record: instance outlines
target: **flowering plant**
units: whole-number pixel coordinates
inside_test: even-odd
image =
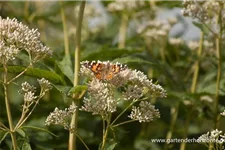
[[[88,84],[87,95],[84,99],[83,104],[79,110],[83,111],[90,112],[94,115],[100,115],[103,121],[103,136],[102,149],[104,149],[106,142],[109,129],[127,123],[135,121],[144,122],[149,122],[155,119],[160,117],[159,110],[154,107],[150,102],[148,102],[149,96],[153,98],[160,97],[166,97],[166,92],[160,85],[154,84],[151,79],[150,81],[147,77],[143,72],[135,70],[130,69],[126,66],[119,63],[111,63],[108,61],[97,61],[88,62],[90,61],[81,62],[80,76],[88,77],[89,79]],[[54,112],[50,114],[46,121],[46,125],[55,124],[60,124],[64,126],[69,126],[69,122],[65,121],[60,122],[66,115],[59,115],[61,111],[56,108]],[[122,114],[126,112],[132,105],[132,109],[130,115],[128,116],[131,120],[115,124],[116,122]],[[129,103],[127,107],[116,117],[116,119],[112,120],[112,114],[117,111],[118,106],[125,103]],[[117,98],[116,93],[119,89],[123,89],[122,93],[121,98]],[[137,103],[139,103],[139,106],[133,106]],[[72,129],[75,127],[71,127],[67,129]],[[65,109],[64,113],[68,114]]]
[[[51,55],[52,51],[47,47],[42,44],[39,39],[41,34],[35,29],[29,29],[28,26],[24,25],[20,22],[18,22],[15,18],[13,19],[8,18],[4,19],[0,16],[0,63],[3,68],[3,82],[2,80],[4,90],[5,106],[7,113],[9,128],[0,121],[0,128],[5,134],[4,138],[10,133],[11,137],[14,150],[17,150],[19,147],[17,143],[16,132],[20,131],[22,126],[27,120],[33,112],[40,100],[52,87],[49,81],[43,78],[38,80],[40,87],[40,91],[38,95],[35,86],[31,85],[27,82],[22,83],[22,87],[19,93],[23,95],[22,113],[20,118],[17,122],[15,126],[13,120],[11,113],[11,109],[10,105],[11,99],[9,99],[9,85],[13,83],[38,61],[42,59],[47,56]],[[22,72],[19,73],[12,77],[8,75],[8,68],[10,64],[14,64],[17,57],[21,51],[25,51],[27,54],[29,59],[29,63]]]

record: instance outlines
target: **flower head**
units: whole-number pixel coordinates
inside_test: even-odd
[[[33,96],[36,94],[30,91],[28,93],[27,91],[24,95],[24,101],[26,102],[30,102],[34,101],[37,97],[38,96]]]
[[[85,97],[84,100],[84,104],[81,108],[80,110],[91,112],[94,114],[99,114],[103,116],[104,116],[109,112],[111,113],[116,111],[117,100],[114,98],[113,93],[114,90],[112,86],[108,83],[101,82],[101,81],[97,79],[92,79],[88,84],[88,91],[89,97]]]
[[[15,18],[11,19],[8,18],[4,19],[0,17],[0,40],[1,38],[0,47],[0,53],[1,63],[7,63],[9,59],[10,60],[14,59],[17,53],[22,50],[26,50],[27,52],[33,60],[34,61],[40,60],[41,59],[47,55],[51,55],[52,51],[47,47],[42,44],[39,39],[40,39],[40,33],[36,30],[38,29],[29,29],[28,26],[24,25],[20,22],[18,22]]]
[[[32,91],[30,92],[35,92],[36,91],[36,87],[34,86],[29,84],[28,82],[25,82],[21,84],[22,87],[20,92],[19,90],[19,93],[26,93]]]
[[[138,120],[140,122],[148,122],[152,121],[156,118],[159,118],[160,116],[160,114],[157,108],[156,110],[155,107],[150,103],[146,101],[141,101],[139,105],[139,107],[137,107],[133,106],[131,113],[128,117],[134,120]]]
[[[38,79],[38,81],[41,87],[43,93],[45,93],[51,89],[52,87],[50,82],[44,78],[40,79]]]
[[[146,21],[140,24],[137,29],[137,33],[139,34],[148,41],[151,42],[157,40],[155,41],[160,41],[164,42],[164,38],[167,38],[168,35],[170,30],[175,23],[177,21],[163,20],[152,20],[150,21]]]
[[[76,111],[77,106],[73,105],[69,105],[71,106],[69,108],[65,108],[65,110],[61,110],[56,107],[54,111],[50,113],[50,114],[47,118],[45,122],[45,125],[49,126],[50,125],[62,125],[64,128],[65,129],[69,130],[72,129],[69,124],[70,124],[71,117]]]
[[[125,11],[130,13],[145,6],[145,2],[141,0],[137,1],[128,1],[130,2],[119,0],[115,0],[115,1],[110,3],[108,6],[108,10],[111,12],[120,12]]]
[[[223,1],[207,0],[208,1],[191,0],[184,0],[183,3],[184,8],[182,9],[182,13],[184,16],[188,16],[194,18],[192,19],[197,19],[202,22],[210,21],[211,22],[215,22],[216,17],[215,19],[216,14],[219,14],[220,6],[222,6],[224,12],[224,6],[225,2]],[[223,15],[221,19],[225,19],[225,15],[224,17]]]

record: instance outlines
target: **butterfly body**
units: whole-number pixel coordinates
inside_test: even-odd
[[[94,74],[97,79],[102,80],[111,80],[116,74],[125,69],[126,69],[126,66],[124,66],[118,63],[114,64],[107,62],[103,62],[97,61],[99,62],[91,61],[93,62],[88,62],[84,63],[84,67],[85,66],[91,70]]]

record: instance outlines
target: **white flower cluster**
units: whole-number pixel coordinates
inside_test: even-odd
[[[160,98],[166,97],[166,91],[159,85],[154,84],[153,85],[152,80],[149,80],[146,75],[142,72],[137,70],[126,69],[126,71],[124,71],[118,74],[118,76],[123,77],[119,80],[122,81],[124,85],[128,83],[131,83],[130,86],[134,86],[132,88],[128,86],[127,90],[123,94],[129,96],[124,98],[127,99],[135,99],[142,96],[144,89],[147,89],[149,94],[151,94],[152,97],[162,97]]]
[[[210,132],[207,132],[207,133],[200,136],[197,140],[197,142],[205,145],[208,147],[208,146],[213,144],[210,143],[216,143],[214,144],[213,145],[214,146],[213,149],[222,149],[220,150],[224,149],[223,143],[225,142],[225,135],[221,133],[223,132],[221,131],[220,131],[217,129],[214,130]]]
[[[56,107],[54,111],[50,113],[50,114],[47,118],[45,122],[45,125],[49,126],[52,125],[61,125],[65,128],[63,129],[70,130],[74,128],[72,127],[70,127],[70,122],[72,115],[76,112],[77,106],[73,105],[69,105],[71,106],[69,108],[65,108],[65,110],[61,110]]]
[[[44,94],[51,89],[52,89],[51,83],[47,80],[44,78],[40,79],[38,79],[38,82],[41,87],[41,90],[43,94]]]
[[[179,38],[169,38],[169,42],[170,44],[178,46],[178,45],[182,45],[184,43],[183,39]]]
[[[139,107],[137,107],[133,106],[131,113],[128,117],[129,117],[134,120],[138,120],[140,123],[143,122],[148,122],[152,121],[156,118],[160,118],[160,114],[158,110],[159,109],[155,109],[155,106],[151,105],[152,104],[146,101],[141,101],[139,105]]]
[[[19,92],[19,93],[24,95],[24,107],[29,107],[31,103],[32,104],[38,97],[39,96],[35,96],[36,88],[37,87],[33,87],[35,86],[29,84],[28,82],[25,82],[21,84],[22,88],[21,89]]]
[[[137,33],[141,34],[143,37],[149,40],[159,40],[163,38],[161,37],[167,37],[167,36],[169,32],[172,27],[172,25],[176,23],[176,21],[175,19],[171,19],[167,21],[165,20],[153,20],[146,22],[142,23],[137,29]]]
[[[36,94],[30,91],[25,93],[24,94],[24,101],[29,103],[35,100],[36,98],[37,100],[37,96],[34,95]]]
[[[191,51],[192,50],[197,50],[198,49],[200,44],[199,43],[198,41],[189,41],[187,44]],[[208,51],[213,51],[213,45],[214,47],[213,43],[205,40],[203,43],[204,49]]]
[[[159,85],[153,84],[147,77],[143,72],[129,69],[128,67],[119,63],[111,63],[107,61],[101,62],[102,61],[94,62],[96,61],[90,62],[86,61],[81,63],[81,67],[80,74],[82,76],[87,76],[92,79],[88,84],[88,91],[89,97],[84,98],[84,106],[80,110],[91,112],[94,114],[99,114],[104,116],[108,113],[111,113],[116,111],[118,100],[115,96],[115,92],[119,88],[125,89],[122,93],[124,100],[131,100],[135,101],[139,99],[144,95],[144,91],[147,90],[149,94],[153,97],[166,97],[166,91]],[[110,76],[110,79],[104,78]],[[97,77],[100,73],[100,77],[101,78]],[[95,69],[93,72],[93,68]]]
[[[22,88],[20,92],[21,93],[25,93],[30,92],[28,91],[35,92],[36,91],[36,87],[32,85],[31,85],[27,82],[25,82],[21,84]]]
[[[225,8],[224,6],[225,2],[223,1],[207,0],[208,1],[191,0],[184,0],[183,3],[184,8],[182,9],[182,13],[184,16],[188,16],[194,18],[192,19],[197,19],[204,22],[209,20],[212,21],[213,21],[213,17],[214,19],[216,15],[219,14],[220,8],[222,5],[223,9]],[[224,19],[225,16],[221,17]]]
[[[219,114],[225,117],[225,110],[221,113]]]
[[[42,79],[38,79],[39,84],[41,87],[41,91],[39,95],[40,96],[35,96],[36,88],[35,86],[31,85],[27,82],[22,83],[21,85],[22,87],[20,91],[19,92],[19,93],[24,95],[24,106],[30,107],[30,106],[37,98],[41,99],[40,98],[45,95],[45,93],[51,89],[52,87],[49,81],[43,78]]]
[[[16,59],[15,58],[15,57],[19,51],[18,48],[15,47],[15,45],[6,46],[6,45],[7,44],[2,41],[0,41],[0,63],[5,64],[10,60]]]
[[[110,3],[108,6],[108,10],[111,12],[119,12],[123,11],[128,12],[132,12],[143,7],[144,5],[145,7],[145,1],[142,0],[132,1],[127,2],[129,1],[119,0],[115,0],[115,1]]]
[[[113,93],[114,95],[114,90],[112,86],[108,83],[101,82],[101,81],[97,79],[92,79],[88,84],[88,91],[89,97],[85,97],[84,100],[84,104],[81,108],[80,110],[90,112],[92,112],[94,115],[99,114],[103,116],[106,116],[108,113],[109,112],[111,113],[116,111],[117,100],[114,98]]]
[[[47,55],[51,55],[52,51],[47,47],[42,44],[39,39],[40,37],[40,33],[36,30],[38,29],[29,29],[28,26],[24,25],[20,22],[19,22],[14,18],[15,19],[10,19],[8,18],[4,19],[0,17],[0,57],[1,63],[6,63],[10,60],[14,59],[17,53],[21,50],[26,50],[27,52],[33,60],[34,61],[40,60],[41,59],[45,56]]]

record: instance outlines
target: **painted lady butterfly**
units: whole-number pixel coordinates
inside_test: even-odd
[[[85,67],[89,68],[94,74],[97,79],[102,80],[111,80],[115,75],[121,71],[126,69],[127,67],[126,65],[118,64],[120,63],[113,64],[108,61],[109,62],[99,62],[101,61],[95,62],[96,61],[88,62],[89,61],[82,63]]]

